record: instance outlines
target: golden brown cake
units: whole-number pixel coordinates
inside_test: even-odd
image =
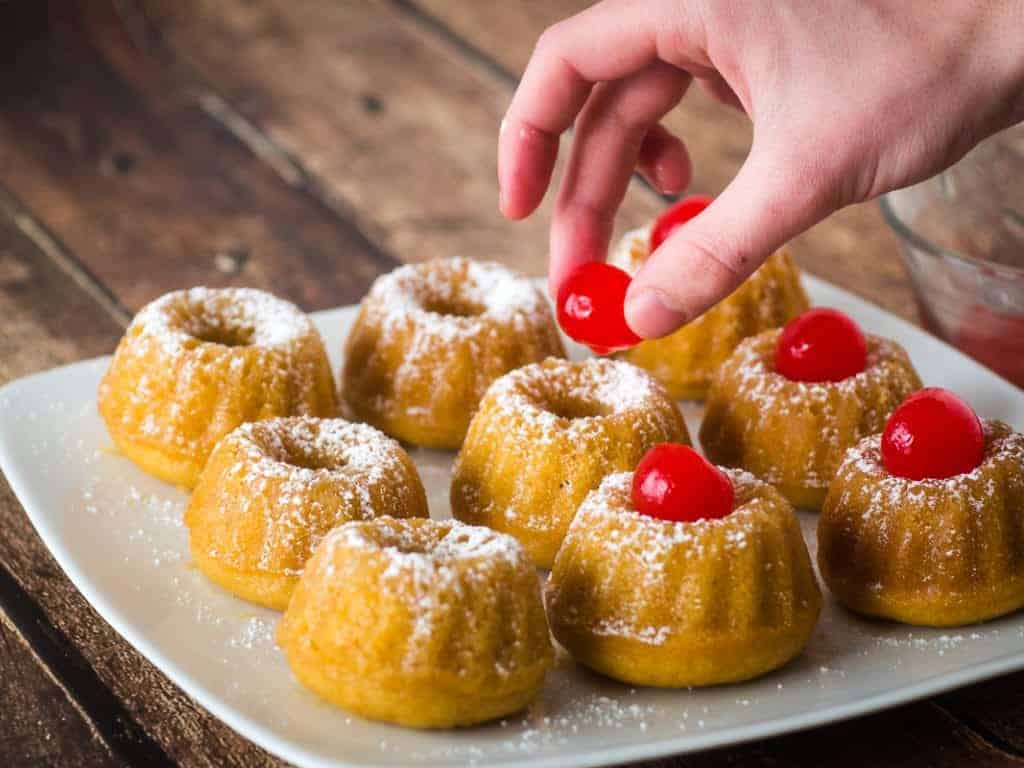
[[[632,472],[611,474],[581,505],[557,555],[546,590],[548,615],[554,637],[582,664],[625,683],[665,687],[699,686],[740,681],[766,674],[799,654],[809,639],[820,612],[821,596],[793,507],[773,488],[741,470],[725,470],[734,487],[734,510],[724,518],[682,522],[660,520],[637,512],[631,498]]]
[[[554,656],[535,571],[521,547],[511,537],[452,521],[382,519],[344,524],[328,535],[309,561],[278,630],[276,638],[298,680],[324,698],[363,717],[423,728],[462,726],[491,720],[520,710],[538,694]]]
[[[119,451],[145,471],[169,482],[192,488],[218,440],[242,423],[277,416],[299,415],[336,416],[337,404],[330,367],[320,336],[308,318],[295,305],[254,289],[209,289],[200,287],[168,294],[144,307],[132,321],[101,383],[97,400],[100,412]]]
[[[455,464],[451,493],[453,516],[468,523],[484,525],[514,535],[540,567],[549,567],[580,502],[608,473],[632,469],[651,446],[665,441],[690,443],[686,425],[675,403],[661,385],[640,369],[621,361],[593,358],[580,362],[552,359],[519,369],[497,380],[487,392]]]
[[[744,341],[720,368],[713,379],[700,432],[700,442],[708,458],[718,464],[746,469],[775,487],[795,506],[811,510],[820,509],[829,485],[847,449],[867,435],[882,431],[890,414],[906,396],[922,385],[904,350],[894,342],[866,333],[867,365],[862,372],[837,382],[793,382],[774,370],[775,346],[780,332],[776,328]]]
[[[342,398],[351,414],[406,442],[429,447],[456,449],[461,445],[472,416],[488,386],[501,375],[520,366],[552,356],[564,356],[563,346],[548,304],[538,287],[529,279],[495,263],[456,258],[404,266],[378,279],[364,300],[347,342],[342,380]]]
[[[203,471],[186,510],[185,522],[190,532],[190,548],[197,566],[212,581],[241,598],[283,611],[306,562],[323,535],[341,523],[388,515],[395,518],[428,517],[426,496],[414,464],[398,443],[369,425],[351,423],[343,420],[294,417],[248,423],[234,430],[218,444]]]
[[[849,451],[830,487],[818,524],[818,563],[823,578],[838,601],[854,611],[917,625],[954,626],[986,620],[1022,608],[1024,599],[1024,437],[999,421],[983,421],[985,451],[982,463],[973,471],[944,479],[912,480],[887,473],[880,456],[880,435],[869,436]]]
[[[646,341],[621,353],[622,358],[650,372],[663,383],[674,398],[700,400],[706,397],[712,375],[743,339],[783,325],[808,307],[808,299],[800,281],[799,272],[788,251],[783,249],[775,253],[735,291],[702,315],[666,337]],[[626,233],[608,261],[633,275],[647,258],[650,226]]]

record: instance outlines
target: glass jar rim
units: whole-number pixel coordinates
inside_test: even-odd
[[[914,229],[898,214],[889,198],[903,191],[899,189],[883,194],[879,199],[879,206],[888,225],[896,232],[898,236],[916,248],[936,257],[940,257],[957,261],[990,274],[994,274],[1014,280],[1024,280],[1024,268],[1002,264],[949,249],[938,245]]]

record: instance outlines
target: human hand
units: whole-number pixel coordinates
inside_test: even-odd
[[[571,154],[556,199],[550,234],[550,287],[554,294],[566,275],[582,263],[605,258],[616,213],[635,167],[663,192],[681,192],[690,181],[690,161],[684,145],[658,123],[682,98],[694,79],[721,100],[745,111],[754,123],[754,139],[747,160],[731,183],[701,215],[677,230],[649,258],[632,282],[626,301],[626,321],[643,338],[669,334],[731,292],[777,248],[839,208],[927,178],[955,162],[980,140],[1024,117],[1024,0],[782,0],[768,4],[754,0],[606,0],[548,29],[539,40],[501,128],[498,165],[502,212],[511,219],[525,218],[538,206],[550,182],[560,134],[576,122]]]

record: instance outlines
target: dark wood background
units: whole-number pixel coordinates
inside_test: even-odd
[[[491,3],[472,0],[57,0],[0,2],[0,382],[112,350],[133,310],[165,291],[194,284],[263,287],[313,310],[357,301],[375,276],[399,263],[456,254],[498,259],[538,275],[544,271],[547,210],[524,224],[507,224],[496,213],[495,142],[497,127],[536,37],[545,26],[586,4],[575,0]],[[52,560],[5,483],[0,481],[0,757],[8,765],[271,766],[281,763],[231,731],[179,691],[96,615]],[[751,745],[663,761],[661,766],[1024,766],[1024,675],[1016,675],[859,720]],[[872,204],[845,210],[800,239],[794,248],[803,267],[913,320],[917,318],[893,240]],[[715,193],[731,178],[747,151],[751,132],[745,119],[695,93],[667,120],[689,143],[696,162],[695,190]],[[621,216],[622,226],[636,225],[659,210],[664,201],[635,182]]]

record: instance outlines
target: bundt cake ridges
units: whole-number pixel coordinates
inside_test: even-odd
[[[368,425],[350,423],[343,420],[285,417],[244,424],[220,441],[201,475],[185,513],[193,556],[198,566],[211,580],[242,598],[283,610],[305,562],[321,538],[339,523],[385,515],[396,517],[427,517],[426,495],[414,464],[397,443]]]
[[[610,475],[584,502],[557,557],[546,593],[553,634],[581,661],[609,675],[635,684],[676,686],[740,680],[763,673],[787,661],[803,647],[817,619],[821,598],[797,521],[788,504],[771,489],[743,472],[731,471],[737,487],[737,511],[725,519],[684,524],[653,520],[633,511],[629,497],[631,473]],[[721,669],[723,654],[732,668],[725,672]],[[687,670],[679,670],[678,659],[686,659]]]
[[[642,370],[621,361],[593,358],[581,363],[551,359],[510,372],[490,387],[474,419],[453,471],[451,498],[453,515],[464,522],[485,525],[517,537],[539,566],[549,567],[579,503],[610,472],[633,468],[651,446],[666,441],[690,443],[685,423],[674,402],[659,384]]]
[[[337,405],[334,382],[320,336],[306,316],[292,304],[257,290],[196,288],[170,293],[144,307],[132,321],[99,387],[98,408],[119,451],[150,473],[170,482],[192,487],[216,442],[240,423],[280,415],[335,416]]]
[[[709,458],[717,464],[744,468],[777,488],[794,505],[808,509],[819,509],[846,449],[865,436],[881,431],[891,411],[922,385],[904,350],[892,341],[867,334],[868,362],[865,371],[839,382],[794,382],[774,371],[774,349],[779,332],[776,328],[742,342],[715,374],[700,431],[700,442]]]
[[[552,356],[564,356],[564,349],[548,303],[534,282],[495,263],[456,258],[404,266],[378,279],[364,299],[346,345],[341,391],[345,405],[354,417],[367,422],[404,441],[429,447],[457,448],[463,440],[472,415],[490,382],[511,369]]]
[[[706,397],[712,375],[743,339],[769,329],[781,326],[809,307],[809,301],[800,281],[799,271],[788,251],[783,249],[774,254],[735,291],[700,317],[664,338],[646,341],[622,353],[622,358],[650,372],[663,383],[674,398],[700,400]],[[650,230],[650,226],[625,233],[609,259],[611,263],[633,274],[647,258]]]
[[[986,455],[981,465],[971,473],[942,480],[909,480],[887,474],[880,458],[880,436],[866,437],[848,454],[827,497],[818,526],[818,560],[823,579],[840,602],[855,611],[914,624],[937,626],[953,626],[985,620],[1024,606],[1024,442],[1024,438],[1000,422],[985,421]]]
[[[517,710],[538,692],[553,654],[535,572],[526,555],[511,537],[452,521],[410,520],[380,520],[342,525],[328,536],[312,558],[277,633],[296,674],[321,695],[365,716],[423,727],[444,727],[483,721]]]

